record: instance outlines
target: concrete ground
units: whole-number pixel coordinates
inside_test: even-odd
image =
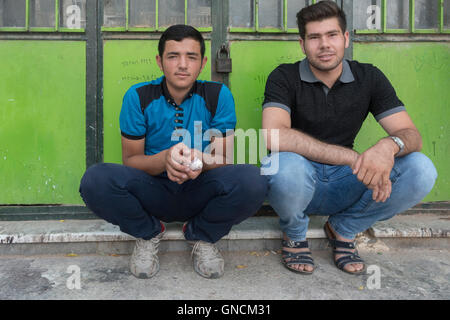
[[[237,299],[260,300],[264,299],[285,300],[336,299],[380,299],[395,300],[450,299],[450,250],[423,248],[380,248],[376,250],[360,250],[360,254],[366,261],[371,273],[359,276],[349,275],[337,269],[332,261],[330,250],[313,250],[313,256],[318,266],[313,275],[308,276],[296,274],[285,269],[280,262],[280,254],[274,251],[225,251],[225,274],[222,278],[211,280],[200,277],[193,271],[189,252],[160,252],[161,269],[155,278],[145,280],[136,279],[130,272],[128,268],[129,255],[100,255],[96,254],[70,255],[0,256],[0,300],[57,299],[69,300],[78,299],[121,299],[166,299],[170,300],[191,299],[219,300],[224,299]]]

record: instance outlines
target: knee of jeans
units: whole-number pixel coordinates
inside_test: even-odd
[[[298,154],[289,152],[282,152],[273,156],[277,156],[279,165],[278,172],[275,174],[268,176],[269,186],[270,190],[277,190],[283,192],[287,192],[295,190],[297,192],[301,192],[302,188],[305,184],[315,184],[314,173],[314,169],[309,160]]]
[[[82,196],[86,194],[86,193],[90,193],[94,192],[99,189],[99,185],[103,184],[105,180],[108,176],[106,172],[108,169],[108,164],[104,163],[100,163],[91,166],[87,169],[82,178],[80,184],[79,191]]]
[[[267,177],[261,174],[259,168],[253,165],[242,165],[240,168],[241,172],[237,172],[236,178],[238,178],[238,184],[239,193],[245,197],[246,201],[250,201],[263,202],[267,195],[268,186],[268,182]]]
[[[409,159],[408,159],[407,175],[413,178],[413,182],[412,186],[415,193],[427,195],[432,189],[434,185],[437,178],[437,171],[433,163],[428,157],[423,154],[418,152],[415,152],[408,155]]]

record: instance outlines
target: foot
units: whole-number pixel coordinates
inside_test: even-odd
[[[221,254],[214,244],[203,241],[187,241],[193,247],[191,255],[193,259],[194,270],[203,277],[212,279],[221,277],[224,272],[224,260]]]
[[[162,230],[160,234],[149,240],[137,239],[130,261],[129,265],[131,273],[136,277],[140,279],[147,279],[153,277],[159,270],[159,259],[157,255],[160,241],[163,236],[165,229],[162,224]]]
[[[350,273],[356,273],[361,272],[364,268],[364,264],[358,263],[354,263],[356,264],[348,264],[344,266],[344,270]],[[333,234],[336,240],[344,242],[354,243],[355,239],[350,239],[342,237],[336,233],[333,229],[329,223],[328,225],[330,230]],[[336,261],[340,258],[346,255],[344,254],[335,254],[334,259]],[[352,249],[344,249],[347,251],[354,253],[356,252],[356,248]]]
[[[294,265],[290,265],[289,268],[295,269],[301,272],[304,271],[311,272],[314,270],[313,266],[309,265],[301,264],[292,264]],[[304,252],[308,252],[309,250],[309,248],[295,248],[283,247],[283,250],[294,253]],[[286,234],[283,234],[283,239],[287,241],[290,241]],[[286,259],[287,262],[291,260],[290,258]]]

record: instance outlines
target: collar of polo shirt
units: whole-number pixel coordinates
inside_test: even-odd
[[[322,82],[316,78],[311,69],[307,57],[300,62],[299,67],[299,71],[301,80],[309,83]],[[343,64],[343,71],[339,79],[341,83],[349,83],[355,81],[354,77],[349,65],[348,61],[344,58],[342,62]]]

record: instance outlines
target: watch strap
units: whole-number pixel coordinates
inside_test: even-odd
[[[400,154],[401,154],[404,149],[404,143],[399,137],[395,136],[389,136],[397,145],[399,147],[399,151],[394,155],[396,156]]]

